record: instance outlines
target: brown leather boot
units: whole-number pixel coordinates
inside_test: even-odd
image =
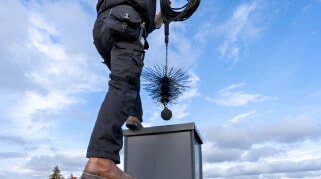
[[[126,122],[126,127],[132,130],[135,130],[143,128],[143,126],[141,122],[137,117],[133,116],[129,116]]]
[[[135,179],[135,178],[120,170],[112,160],[104,158],[97,158],[91,157],[88,161],[82,175],[81,179]]]

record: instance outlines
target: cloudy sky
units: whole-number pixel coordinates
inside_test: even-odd
[[[161,108],[155,105],[146,92],[142,92],[145,126],[155,126],[195,122],[204,140],[203,151],[203,171],[204,179],[242,179],[275,178],[290,179],[294,178],[315,179],[321,177],[321,84],[320,80],[321,54],[321,0],[237,0],[233,1],[215,0],[203,0],[198,10],[188,21],[171,24],[170,31],[169,65],[175,67],[184,67],[192,77],[189,90],[182,95],[178,103],[171,107],[174,117],[169,121],[163,121],[160,117]],[[1,62],[0,69],[0,178],[11,179],[43,179],[50,175],[57,164],[65,178],[72,173],[79,177],[86,162],[85,154],[90,134],[99,108],[107,89],[108,73],[92,43],[91,31],[96,15],[95,8],[96,0],[0,0],[0,58]],[[163,30],[160,29],[149,36],[150,47],[145,58],[145,66],[164,65],[165,53]],[[186,0],[173,0],[173,5],[182,6]]]

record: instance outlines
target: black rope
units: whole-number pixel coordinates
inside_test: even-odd
[[[173,21],[183,21],[187,19],[196,11],[199,6],[200,2],[200,0],[187,0],[187,2],[184,6],[177,8],[172,8],[171,5],[171,1],[169,0],[160,0],[160,4],[162,15],[166,20],[170,22]]]

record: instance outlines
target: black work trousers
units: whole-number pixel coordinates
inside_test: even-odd
[[[87,157],[107,158],[113,160],[116,164],[120,163],[120,159],[119,152],[123,145],[123,141],[122,126],[129,116],[134,116],[142,121],[142,107],[140,95],[140,76],[143,68],[144,52],[144,48],[140,41],[130,41],[111,36],[107,27],[100,34],[100,36],[94,36],[94,43],[98,51],[103,58],[110,71],[110,78],[108,91],[102,104],[93,130],[87,151]]]

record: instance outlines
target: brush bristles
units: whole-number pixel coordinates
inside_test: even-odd
[[[187,83],[189,82],[190,75],[187,73],[181,68],[169,68],[167,72],[164,67],[158,66],[154,66],[154,68],[145,68],[145,69],[142,74],[143,82],[143,86],[144,88],[149,94],[156,104],[163,104],[165,107],[167,104],[171,104],[175,103],[178,98],[188,87]],[[168,81],[163,79],[166,77],[170,80],[164,84],[164,81]]]

